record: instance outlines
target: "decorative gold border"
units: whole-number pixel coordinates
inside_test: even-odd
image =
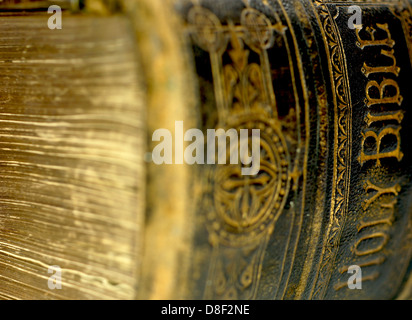
[[[333,176],[331,204],[329,223],[324,240],[318,271],[311,296],[312,299],[322,299],[324,296],[329,283],[336,254],[348,208],[348,194],[350,182],[351,154],[351,150],[352,138],[351,134],[352,122],[351,118],[352,106],[347,70],[346,59],[337,27],[332,16],[325,4],[325,1],[318,0],[314,0],[314,4],[318,9],[318,17],[324,38],[328,49],[329,67],[332,78],[331,84],[334,92],[334,112],[335,116],[334,121],[335,128],[334,137],[334,153]]]
[[[352,107],[349,88],[346,60],[339,32],[332,16],[326,5],[327,4],[372,3],[375,5],[387,4],[392,7],[397,4],[402,8],[399,17],[402,22],[405,34],[407,38],[410,56],[412,64],[412,28],[411,7],[407,0],[356,0],[346,1],[312,0],[318,9],[318,18],[321,23],[322,31],[328,47],[329,66],[332,77],[332,86],[334,90],[335,114],[335,134],[334,141],[335,145],[334,156],[334,170],[332,195],[329,225],[324,242],[318,273],[314,284],[311,299],[322,299],[325,295],[330,279],[332,272],[333,264],[337,253],[343,225],[347,216],[348,204],[348,193],[350,185],[351,143],[351,131],[352,123],[351,119]]]

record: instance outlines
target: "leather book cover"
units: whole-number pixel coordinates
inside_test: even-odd
[[[0,0],[0,297],[6,299],[361,299],[412,299],[411,257],[412,221],[412,155],[407,151],[412,135],[412,115],[408,107],[412,104],[412,8],[410,0],[207,0],[41,1]]]

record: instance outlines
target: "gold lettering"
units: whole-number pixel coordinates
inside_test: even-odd
[[[378,113],[376,109],[374,112],[369,111],[364,119],[367,125],[362,133],[361,152],[358,160],[362,167],[367,161],[376,160],[376,167],[380,167],[382,158],[395,158],[400,162],[404,156],[400,149],[401,137],[400,138],[401,123],[404,118],[404,110],[389,110]],[[364,187],[366,193],[372,193],[367,195],[362,203],[362,207],[365,211],[376,201],[380,201],[370,210],[378,212],[379,216],[371,219],[371,217],[362,219],[357,228],[357,233],[364,232],[370,228],[393,225],[395,218],[395,208],[401,187],[398,183],[389,187],[380,187],[368,180]],[[380,50],[381,55],[392,60],[388,63],[382,56],[384,61],[381,66],[372,66],[364,62],[361,70],[367,79],[373,74],[392,74],[398,77],[401,69],[397,65],[394,48],[395,42],[392,38],[387,24],[376,24],[377,28],[386,32],[386,39],[382,39],[382,32],[376,37],[377,30],[372,27],[366,28],[365,36],[369,35],[369,39],[361,39],[360,30],[356,29],[357,44],[362,50],[366,47],[387,46],[390,48]],[[394,80],[384,78],[380,80],[369,80],[366,86],[366,94],[365,103],[369,109],[372,105],[394,104],[401,105],[403,100],[398,83]],[[375,254],[383,250],[391,237],[386,233],[381,231],[366,234],[357,239],[352,248],[352,252],[357,256],[367,256]],[[385,261],[385,257],[380,256],[357,265],[364,267],[379,265]],[[369,150],[365,153],[365,142],[374,139],[376,150]],[[379,272],[375,271],[373,273],[363,278],[362,281],[372,281],[379,277]],[[380,128],[370,128],[373,123],[392,121]],[[346,282],[340,281],[334,286],[335,290],[339,290],[347,286]],[[383,144],[384,137],[391,137],[390,142],[394,142],[389,146]],[[348,271],[349,265],[339,269],[342,274]]]
[[[399,162],[403,158],[403,154],[400,150],[400,134],[399,132],[401,128],[400,126],[396,128],[390,127],[386,127],[381,130],[378,135],[372,130],[369,130],[361,134],[363,135],[362,144],[362,148],[361,153],[358,159],[361,165],[368,161],[372,160],[376,160],[376,166],[380,166],[380,160],[384,158],[388,158],[395,157]],[[396,137],[397,140],[396,147],[394,150],[383,152],[381,152],[381,143],[383,138],[388,135],[392,135]],[[366,154],[364,148],[364,144],[366,140],[371,137],[374,138],[376,142],[376,153],[370,154]]]
[[[353,248],[354,252],[357,256],[361,256],[368,255],[381,251],[388,241],[390,237],[386,234],[382,232],[378,232],[370,235],[366,235],[359,239],[355,244]],[[380,244],[376,247],[371,249],[361,250],[358,249],[359,245],[364,241],[371,239],[378,239],[376,238],[381,238],[382,240]]]
[[[383,263],[385,261],[385,257],[379,257],[372,260],[366,262],[360,263],[356,262],[358,263],[355,264],[362,268],[375,265],[379,265]],[[346,273],[349,269],[349,265],[347,266],[345,266],[339,269],[339,271],[341,274]]]
[[[372,274],[367,276],[363,276],[362,278],[362,282],[371,281],[376,280],[379,276],[380,275],[379,272],[375,272]],[[348,286],[347,281],[343,281],[345,282],[340,282],[334,285],[335,292],[343,288],[348,288]]]
[[[383,104],[396,103],[400,106],[404,98],[400,94],[400,89],[398,84],[395,80],[389,79],[384,79],[380,84],[376,81],[373,80],[369,81],[366,87],[366,103],[368,107],[375,104]],[[385,96],[385,88],[390,86],[396,88],[396,94],[393,96]],[[370,89],[374,87],[377,88],[381,96],[377,99],[370,96]]]
[[[391,226],[394,220],[394,210],[393,212],[394,207],[397,202],[397,200],[396,199],[389,203],[384,204],[380,204],[382,208],[387,208],[391,209],[391,213],[390,216],[385,218],[373,221],[361,221],[358,227],[358,232],[365,228],[371,227],[382,224],[386,224],[390,226]]]
[[[391,113],[379,115],[374,115],[369,112],[365,118],[365,121],[369,127],[372,123],[380,121],[384,121],[389,120],[387,121],[393,120],[397,121],[400,124],[402,121],[404,117],[404,112],[402,111],[397,111]]]
[[[380,187],[375,185],[371,182],[368,180],[366,183],[364,188],[366,192],[368,192],[372,190],[378,192],[370,198],[366,200],[364,204],[362,205],[365,211],[370,205],[371,205],[371,203],[380,197],[385,194],[392,194],[396,196],[398,195],[401,190],[401,185],[397,184],[391,187],[385,188]],[[393,203],[390,203],[386,204],[382,204],[383,207],[391,208],[392,204]]]
[[[387,33],[388,37],[386,39],[378,40],[375,38],[375,34],[376,30],[372,27],[368,27],[366,28],[366,32],[370,34],[371,39],[369,40],[365,40],[360,38],[359,34],[360,30],[356,28],[356,35],[358,40],[357,45],[359,48],[363,49],[368,46],[382,46],[380,45],[388,46],[392,48],[395,44],[395,42],[391,37],[391,35],[389,31],[388,24],[378,24],[377,22],[376,26],[380,29],[383,30]]]
[[[367,78],[370,74],[377,73],[392,73],[398,76],[400,71],[400,68],[396,66],[396,59],[394,55],[394,51],[393,49],[389,51],[381,49],[381,54],[393,59],[393,64],[389,66],[372,67],[368,66],[365,61],[363,66],[362,71]]]

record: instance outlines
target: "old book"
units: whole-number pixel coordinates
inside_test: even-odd
[[[412,132],[410,80],[412,76],[412,8],[409,0],[221,0],[51,1],[0,0],[0,298],[8,299],[412,299],[411,256],[412,157],[407,150]],[[208,133],[221,129],[240,139],[240,161],[231,164],[234,140],[224,139],[225,154],[219,144],[209,149]],[[258,170],[246,175],[242,169],[254,169],[254,141],[258,141]],[[242,141],[246,141],[252,163],[242,162]],[[201,134],[203,152],[192,146]],[[58,10],[47,12],[52,5],[62,8],[61,25]],[[162,153],[155,157],[162,142]]]

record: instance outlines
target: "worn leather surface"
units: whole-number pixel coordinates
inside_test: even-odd
[[[203,128],[262,128],[267,134],[262,138],[272,151],[265,151],[274,172],[263,169],[255,180],[237,176],[236,169],[201,168],[204,190],[198,209],[195,237],[195,248],[193,298],[284,299],[394,299],[402,290],[409,273],[411,246],[411,157],[408,151],[411,127],[409,117],[411,65],[411,9],[408,1],[218,1],[196,1],[180,1],[178,9],[186,21],[198,75]],[[361,290],[351,290],[347,283],[350,276],[347,269],[352,265],[360,265],[363,279]],[[362,10],[362,30],[348,28],[349,5],[358,5]],[[235,180],[241,183],[227,183]]]
[[[7,299],[85,299],[138,298],[179,299],[375,299],[411,298],[411,216],[412,158],[408,148],[412,134],[411,93],[412,30],[411,5],[407,0],[324,1],[320,0],[150,0],[123,1],[114,11],[104,5],[113,1],[95,1],[78,15],[65,11],[62,33],[45,29],[45,1],[6,1],[0,5],[0,70],[0,198],[0,297]],[[261,129],[261,169],[255,176],[241,176],[239,165],[157,165],[143,161],[153,148],[152,132],[159,128],[174,129],[175,121],[185,121],[185,128],[198,127],[205,133],[210,129]],[[52,264],[62,267],[62,291],[47,289],[48,269]],[[350,29],[348,8],[354,4],[362,8],[362,29]],[[349,289],[349,268],[355,264],[362,269],[362,289]]]

